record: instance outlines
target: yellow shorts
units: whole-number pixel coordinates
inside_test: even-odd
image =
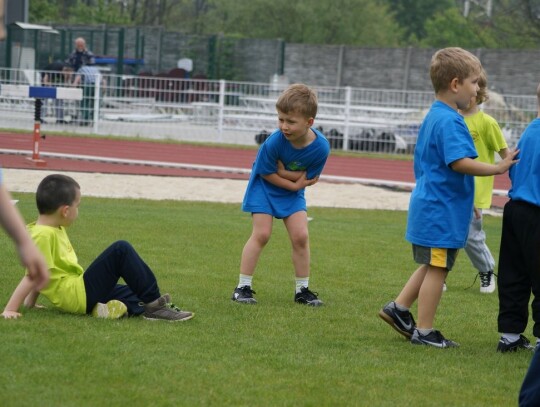
[[[421,264],[427,264],[436,267],[444,268],[450,271],[453,267],[459,251],[459,249],[431,248],[417,245],[413,244],[413,257],[416,263]]]

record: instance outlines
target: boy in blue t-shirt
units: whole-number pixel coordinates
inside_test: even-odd
[[[540,405],[540,352],[536,351],[532,358],[527,372],[520,389],[519,398],[519,407],[536,407]]]
[[[379,312],[379,316],[401,334],[410,339],[410,343],[445,348],[459,346],[455,342],[445,338],[439,331],[433,329],[433,323],[447,274],[452,268],[459,249],[465,246],[473,209],[474,187],[474,176],[484,176],[504,173],[514,163],[515,151],[495,165],[474,161],[477,156],[473,141],[462,116],[457,111],[467,109],[471,99],[476,96],[482,67],[477,57],[460,48],[453,47],[439,50],[432,56],[430,74],[436,97],[420,128],[414,155],[414,168],[416,185],[411,195],[406,235],[406,239],[412,243],[414,261],[421,265],[411,276],[396,299],[385,305]],[[418,300],[418,322],[416,325],[409,308]]]
[[[313,90],[302,84],[295,84],[288,87],[281,95],[276,104],[278,114],[279,128],[261,145],[254,164],[241,209],[252,214],[253,229],[250,237],[244,247],[241,259],[239,282],[233,293],[232,300],[243,304],[256,304],[252,287],[252,280],[258,260],[263,249],[270,239],[274,217],[283,220],[292,244],[292,259],[295,270],[296,281],[295,302],[312,306],[323,305],[322,301],[318,299],[317,294],[309,290],[310,258],[307,212],[304,189],[316,183],[324,167],[330,151],[330,146],[324,135],[312,127],[317,111],[317,97]]]
[[[501,334],[497,348],[498,352],[508,352],[520,349],[534,349],[527,338],[522,334],[527,326],[529,318],[528,308],[530,303],[534,322],[533,333],[537,340],[536,344],[537,354],[540,346],[540,192],[538,176],[540,169],[539,153],[540,149],[540,84],[537,89],[538,106],[538,115],[528,126],[521,136],[517,146],[519,152],[519,163],[510,169],[511,187],[508,194],[510,199],[504,207],[498,271],[499,299],[498,330]],[[531,290],[535,299],[530,302]]]

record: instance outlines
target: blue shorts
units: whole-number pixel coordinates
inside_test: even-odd
[[[413,257],[416,263],[421,264],[425,264],[446,269],[449,271],[452,269],[460,249],[432,248],[412,244],[413,252]]]

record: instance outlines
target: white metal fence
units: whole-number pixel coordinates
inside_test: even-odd
[[[277,125],[275,101],[285,85],[278,81],[271,83],[252,83],[166,77],[120,76],[104,74],[102,80],[97,82],[92,92],[86,92],[83,101],[64,101],[44,100],[41,118],[43,132],[49,130],[153,138],[252,145],[264,139],[264,132],[271,132]],[[320,108],[314,125],[321,127],[335,149],[397,153],[410,152],[414,149],[417,131],[424,114],[433,101],[433,93],[344,87],[316,87]],[[536,97],[492,94],[484,109],[498,120],[510,144],[514,144],[529,121],[536,116]],[[0,127],[31,130],[35,119],[35,104],[33,99],[22,97],[3,97],[0,89]],[[0,84],[41,86],[41,73],[37,71],[0,69]],[[70,86],[71,78],[59,86]]]

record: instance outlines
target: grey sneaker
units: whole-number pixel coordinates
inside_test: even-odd
[[[435,347],[440,348],[446,348],[459,347],[459,344],[451,340],[445,338],[440,331],[434,330],[426,335],[422,335],[416,328],[411,338],[411,343],[418,345],[426,345]]]
[[[194,317],[194,313],[181,310],[173,304],[171,303],[169,294],[164,294],[156,300],[147,304],[143,304],[144,309],[143,318],[149,320],[163,320],[172,322],[185,321]]]
[[[410,311],[402,311],[398,310],[394,301],[391,301],[384,306],[378,313],[379,317],[389,324],[393,328],[399,333],[407,338],[411,338],[412,335],[416,327],[415,321]]]

